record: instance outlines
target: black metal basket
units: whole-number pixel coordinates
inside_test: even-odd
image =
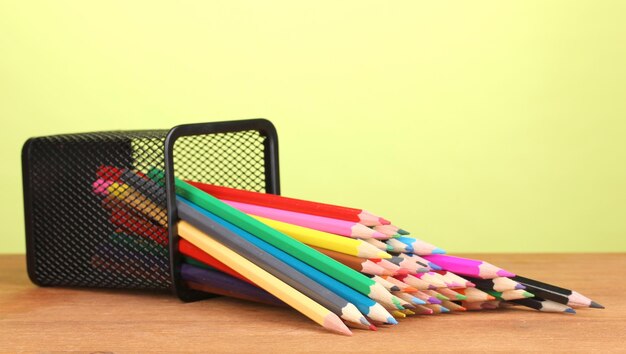
[[[180,257],[178,250],[175,223],[176,219],[174,177],[236,188],[279,194],[278,147],[276,129],[267,119],[246,120],[183,125],[167,130],[117,131],[61,135],[31,138],[24,144],[22,155],[28,273],[31,281],[40,286],[65,286],[162,290],[170,289],[184,301],[206,296],[184,287],[180,278]],[[165,170],[165,188],[154,188],[154,184],[139,177],[153,167]],[[148,199],[142,199],[122,188],[126,182]],[[102,181],[111,179],[125,182],[104,185]],[[133,208],[127,208],[131,204],[144,211],[140,213]]]

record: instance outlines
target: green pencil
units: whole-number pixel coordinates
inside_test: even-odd
[[[199,189],[179,179],[175,178],[176,193],[202,208],[237,226],[298,259],[323,272],[359,292],[377,301],[385,303],[391,302],[399,309],[404,309],[400,303],[399,299],[386,290],[383,286],[362,274],[344,265],[298,241],[233,208]],[[147,176],[161,184],[164,179],[164,172],[157,168],[151,168]]]

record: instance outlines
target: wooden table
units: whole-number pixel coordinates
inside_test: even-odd
[[[625,280],[626,254],[487,254],[470,256],[483,259],[520,274],[575,289],[606,306],[606,310],[580,309],[576,315],[542,313],[530,310],[514,309],[413,317],[401,321],[400,325],[373,332],[356,329],[352,338],[329,333],[293,310],[269,307],[226,298],[219,298],[193,303],[182,303],[171,295],[129,291],[50,288],[39,288],[31,284],[26,275],[24,255],[0,256],[0,352],[29,351],[61,351],[104,352],[171,351],[288,352],[300,351],[313,352],[341,351],[412,352],[417,350],[434,351],[525,351],[532,350],[593,352],[626,351],[626,284]]]

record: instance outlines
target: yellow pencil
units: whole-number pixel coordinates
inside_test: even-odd
[[[141,212],[157,221],[161,226],[167,227],[167,214],[164,210],[142,194],[126,184],[120,184],[113,182],[107,189],[110,195],[112,195],[127,204],[131,207]]]
[[[354,256],[365,258],[391,258],[391,255],[364,241],[312,229],[279,221],[251,215],[254,218],[275,229],[294,238],[299,241],[308,245],[326,249]]]
[[[352,333],[339,317],[327,309],[274,276],[238,254],[224,246],[206,234],[197,229],[190,224],[181,220],[178,224],[178,234],[185,239],[253,282],[260,287],[267,291],[325,328],[338,332],[342,334],[351,335]]]

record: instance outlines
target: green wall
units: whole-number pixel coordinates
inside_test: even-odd
[[[1,221],[0,253],[24,252],[20,160],[20,147],[27,137],[72,132],[119,129],[166,128],[183,123],[265,117],[275,122],[279,132],[283,192],[287,195],[365,208],[384,215],[417,235],[451,251],[517,252],[626,251],[626,1],[272,1],[1,1],[0,6],[0,154],[4,167],[0,169]]]

